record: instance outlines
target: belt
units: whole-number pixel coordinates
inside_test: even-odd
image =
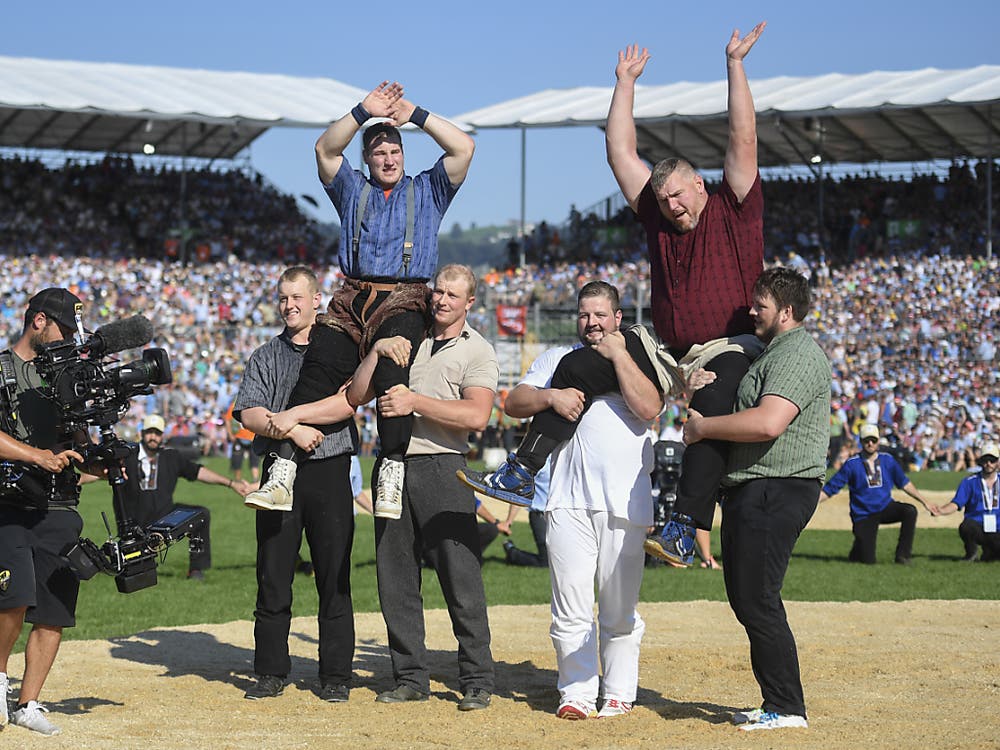
[[[370,282],[368,281],[354,280],[354,282],[358,287],[360,289],[364,291],[389,292],[393,291],[397,287],[397,283]]]

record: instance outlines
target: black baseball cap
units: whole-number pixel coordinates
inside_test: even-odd
[[[34,313],[41,312],[64,327],[76,330],[76,317],[78,313],[82,313],[83,304],[79,298],[67,289],[61,288],[48,288],[39,292],[29,300],[28,311]]]

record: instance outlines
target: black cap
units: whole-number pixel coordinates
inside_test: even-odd
[[[66,289],[62,288],[48,288],[39,292],[29,300],[28,307],[29,312],[41,312],[61,325],[70,329],[76,329],[76,317],[78,313],[82,313],[83,304],[78,297]]]
[[[387,122],[380,122],[367,128],[364,132],[362,136],[363,149],[366,153],[372,150],[373,142],[379,142],[374,145],[383,142],[387,142],[396,144],[402,146],[402,142],[400,131],[394,126]]]

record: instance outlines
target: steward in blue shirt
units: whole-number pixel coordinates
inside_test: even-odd
[[[821,502],[836,494],[847,484],[850,492],[850,512],[855,540],[849,555],[849,561],[875,564],[876,539],[879,525],[901,523],[899,538],[894,559],[899,564],[910,564],[918,510],[911,504],[893,501],[891,491],[896,487],[920,502],[930,513],[930,508],[894,457],[878,452],[879,432],[873,424],[861,427],[862,451],[845,462],[837,473],[823,486],[820,496]]]
[[[959,485],[953,499],[944,506],[930,508],[933,515],[948,515],[955,512],[961,507],[966,515],[958,529],[965,548],[964,561],[973,562],[980,559],[979,546],[983,547],[982,556],[983,561],[1000,560],[1000,533],[997,528],[1000,523],[1000,483],[997,478],[1000,449],[995,442],[988,442],[980,448],[977,462],[981,468],[981,472],[965,478]]]
[[[442,218],[467,173],[474,151],[474,141],[457,127],[404,99],[402,85],[384,81],[350,112],[331,124],[318,140],[315,149],[319,177],[340,218],[342,230],[339,257],[344,285],[333,293],[326,315],[318,316],[289,407],[319,401],[336,394],[348,380],[376,340],[397,335],[408,338],[415,353],[429,328],[429,280],[436,271],[438,259],[437,236]],[[392,418],[378,416],[381,451],[374,473],[375,516],[396,519],[401,514],[404,457],[412,429],[413,415]],[[269,477],[261,489],[247,497],[246,504],[263,509],[290,510],[295,470],[294,447],[286,441],[279,449]],[[445,152],[429,170],[412,177],[404,172],[404,157],[399,127],[409,122],[423,129]],[[409,367],[396,364],[391,358],[381,358],[372,381],[378,397],[394,386],[408,384]],[[343,153],[361,127],[371,117],[389,118],[364,130],[362,156],[371,176],[353,169]]]

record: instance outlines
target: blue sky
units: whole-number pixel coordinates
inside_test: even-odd
[[[43,3],[10,2],[4,7],[2,55],[330,77],[367,90],[383,79],[396,79],[405,85],[408,99],[432,111],[449,116],[548,88],[613,85],[617,50],[634,41],[649,48],[653,56],[642,79],[645,84],[719,80],[725,76],[724,47],[733,27],[745,32],[761,19],[769,26],[746,60],[750,80],[781,75],[810,75],[935,67],[950,69],[1000,63],[1000,47],[993,38],[1000,27],[1000,11],[995,0],[958,0],[924,11],[911,2],[881,1],[719,3],[623,2],[600,3],[509,0],[500,3],[452,2],[389,3],[349,2],[218,3],[178,0],[168,3],[74,2],[54,0]],[[527,220],[561,222],[573,203],[581,210],[617,191],[604,157],[603,134],[595,128],[529,130],[528,134]],[[516,131],[486,131],[477,136],[477,154],[468,178],[443,224],[504,224],[520,215],[520,134]],[[318,217],[327,222],[336,216],[318,187],[312,150],[318,131],[274,130],[252,144],[252,163],[283,191],[312,195],[322,202]],[[406,137],[407,168],[411,173],[429,166],[438,155],[424,135]]]

